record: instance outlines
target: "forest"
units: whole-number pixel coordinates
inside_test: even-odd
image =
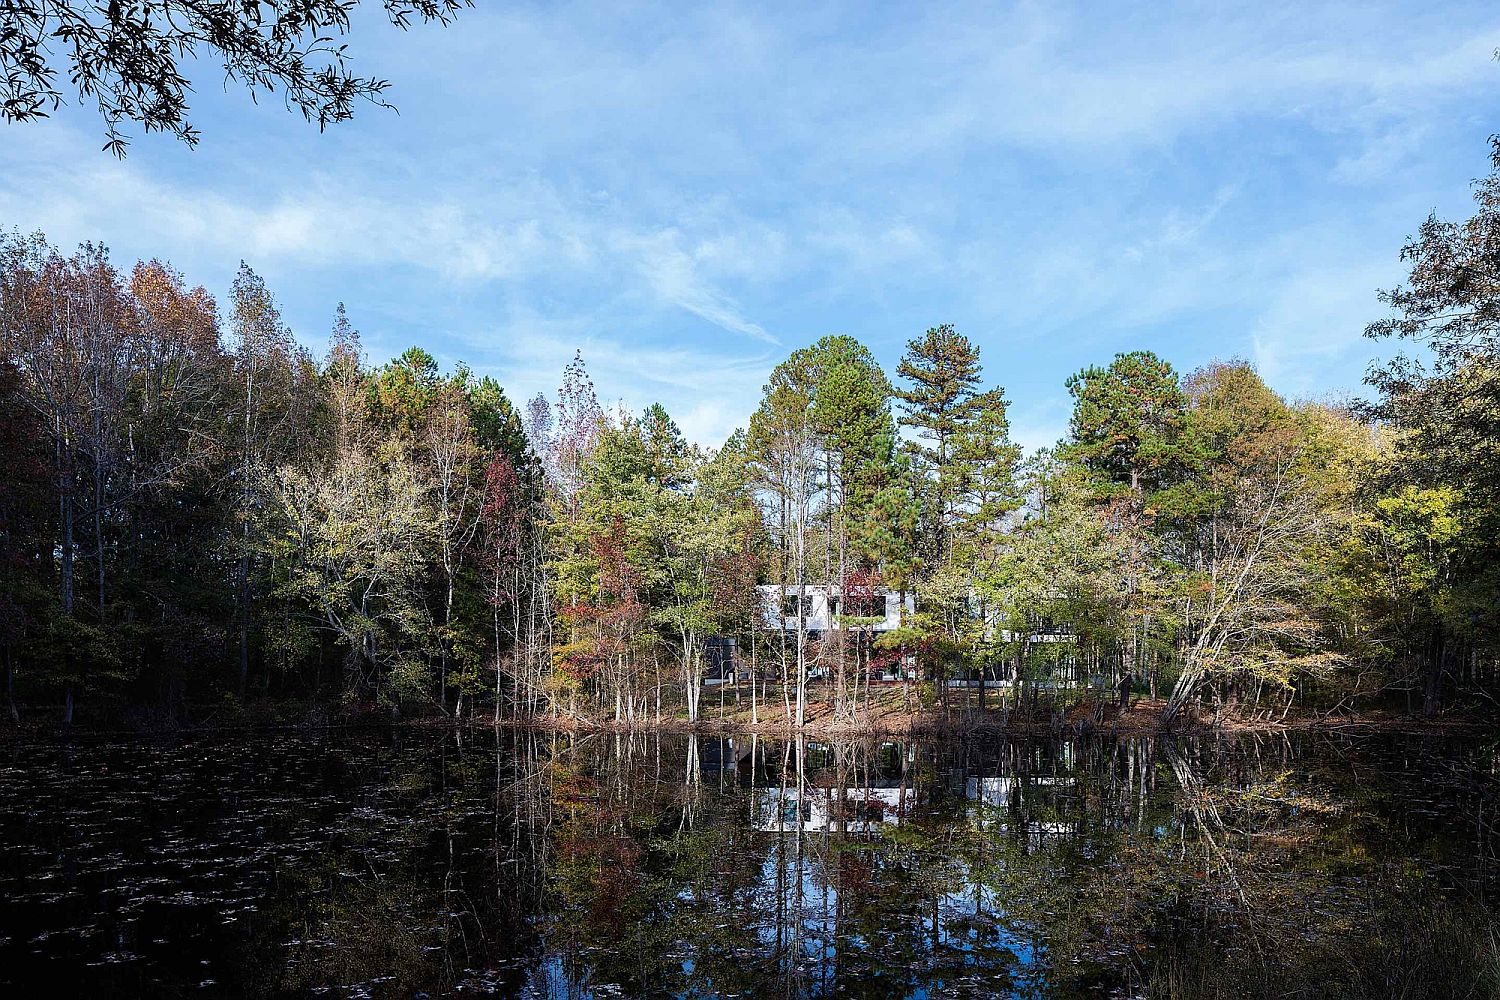
[[[877,704],[899,712],[1089,712],[1097,722],[1137,697],[1166,725],[1193,719],[1276,720],[1295,712],[1485,712],[1495,698],[1500,557],[1500,145],[1467,221],[1428,218],[1401,251],[1408,280],[1373,297],[1368,337],[1405,342],[1394,360],[1371,365],[1368,397],[1339,402],[1283,399],[1246,362],[1229,358],[1185,373],[1148,350],[1125,352],[1069,376],[1070,432],[1054,446],[1027,454],[1010,439],[1005,391],[969,336],[943,324],[914,337],[892,373],[855,336],[831,335],[793,353],[773,369],[749,424],[714,449],[689,442],[660,405],[635,414],[601,406],[581,355],[563,370],[557,396],[513,401],[496,381],[459,365],[446,372],[421,346],[374,365],[341,304],[322,358],[297,341],[264,281],[243,264],[222,303],[162,260],[123,265],[92,243],[68,255],[39,234],[5,233],[0,245],[0,643],[9,718],[167,726],[313,713],[491,720],[548,719],[623,725],[698,722],[729,703],[751,724],[868,721]]]

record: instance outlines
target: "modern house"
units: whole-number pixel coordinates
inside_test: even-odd
[[[762,624],[774,645],[777,632],[791,645],[801,621],[814,648],[807,673],[812,680],[829,676],[834,662],[823,643],[837,634],[860,649],[860,662],[871,664],[870,681],[889,682],[912,679],[919,665],[914,658],[876,655],[875,640],[899,628],[915,614],[915,594],[881,589],[857,591],[815,582],[800,589],[796,585],[764,584],[758,586],[763,609]],[[1017,685],[1017,667],[1022,665],[1027,682],[1040,689],[1073,688],[1083,683],[1076,654],[1077,637],[1065,624],[1040,619],[1019,630],[1005,626],[974,597],[974,613],[983,619],[986,636],[997,649],[989,662],[948,669],[944,683],[952,689],[988,688],[1003,692]],[[748,679],[751,671],[735,637],[709,638],[705,652],[704,684],[715,685]],[[761,666],[763,673],[771,669],[769,660]]]
[[[836,585],[814,584],[799,588],[793,585],[768,584],[759,587],[768,629],[781,632],[791,640],[799,628],[799,614],[811,642],[821,642],[840,632],[860,646],[866,663],[873,663],[870,680],[881,682],[898,681],[915,669],[915,661],[910,657],[894,660],[888,657],[875,657],[873,644],[879,636],[899,628],[914,611],[914,595],[888,590],[847,590]],[[830,674],[830,663],[816,656],[808,672],[813,679]]]
[[[832,633],[845,632],[862,645],[867,654],[878,635],[897,629],[914,610],[914,595],[882,590],[844,594],[841,587],[824,585],[807,585],[801,591],[801,609],[809,640],[820,643]],[[706,641],[703,682],[708,685],[718,685],[748,678],[749,668],[735,638],[719,636]],[[764,610],[762,626],[772,633],[782,632],[790,642],[798,629],[798,587],[771,584],[758,586]],[[874,680],[892,681],[902,679],[898,664],[883,664]],[[826,664],[814,662],[808,676],[816,678],[827,674]],[[904,665],[908,670],[915,665],[908,660]]]
[[[812,584],[801,589],[801,615],[809,632],[817,636],[830,631],[850,629],[876,635],[899,628],[904,617],[914,612],[914,595],[889,590],[844,594],[844,588],[834,585]],[[798,627],[799,588],[794,585],[765,584],[759,586],[769,628],[795,632]]]

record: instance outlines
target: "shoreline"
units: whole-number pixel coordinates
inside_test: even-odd
[[[1117,738],[1147,736],[1190,737],[1245,734],[1264,735],[1313,732],[1442,734],[1467,735],[1495,730],[1495,723],[1473,714],[1453,712],[1431,716],[1384,710],[1348,715],[1299,712],[1276,718],[1230,715],[1213,718],[1181,717],[1168,726],[1160,721],[1164,701],[1143,700],[1122,717],[1112,709],[1097,723],[1091,711],[1079,707],[1060,715],[1026,716],[998,709],[909,712],[894,711],[834,719],[827,703],[811,703],[801,730],[782,716],[756,721],[741,717],[701,718],[692,722],[680,715],[625,721],[559,713],[495,720],[489,715],[458,719],[434,715],[392,719],[374,713],[326,714],[315,719],[171,725],[158,727],[98,726],[80,722],[69,728],[40,719],[0,725],[0,744],[32,737],[148,737],[178,734],[234,733],[394,727],[477,730],[496,729],[587,734],[652,734],[716,736],[751,735],[777,739],[943,738],[1010,735],[1035,738],[1096,736]]]
[[[1486,731],[1492,725],[1475,716],[1454,714],[1427,716],[1381,711],[1345,716],[1298,713],[1279,718],[1224,716],[1217,719],[1181,718],[1166,726],[1161,722],[1162,701],[1135,706],[1125,717],[1112,716],[1096,723],[1089,712],[1076,712],[1053,718],[1020,717],[997,710],[887,714],[872,718],[831,719],[809,716],[800,729],[782,717],[751,722],[743,719],[702,719],[692,722],[678,716],[619,723],[615,720],[557,714],[499,721],[499,728],[579,733],[706,735],[754,735],[785,739],[801,737],[901,737],[930,738],[972,735],[1067,736],[1191,736],[1312,732],[1467,734]],[[457,725],[479,729],[497,727],[492,719],[463,721],[428,719],[416,724]]]

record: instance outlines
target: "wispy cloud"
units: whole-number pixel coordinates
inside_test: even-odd
[[[673,228],[649,234],[620,233],[615,241],[662,301],[694,315],[724,330],[745,335],[768,344],[777,344],[780,340],[745,316],[740,306],[703,277],[700,254],[688,252],[681,247],[681,234]]]
[[[148,136],[122,165],[97,152],[97,123],[80,111],[45,126],[0,126],[0,223],[44,228],[56,241],[105,240],[123,256],[162,255],[221,292],[242,256],[268,277],[300,334],[315,342],[343,299],[377,357],[417,342],[500,375],[516,396],[553,391],[562,366],[581,347],[604,397],[636,408],[659,399],[706,443],[749,418],[768,370],[787,352],[828,331],[858,335],[892,368],[906,341],[934,323],[954,322],[984,348],[988,376],[1009,388],[1018,437],[1045,444],[1066,427],[1065,375],[1123,349],[1153,348],[1186,369],[1217,356],[1250,355],[1288,392],[1357,384],[1374,346],[1358,334],[1377,307],[1372,290],[1397,278],[1400,241],[1429,211],[1464,212],[1467,180],[1484,169],[1485,110],[1500,96],[1500,13],[1464,1],[1431,11],[1400,4],[1115,7],[1075,4],[773,7],[579,3],[466,10],[455,30],[360,34],[360,60],[395,81],[400,117],[371,110],[326,135],[215,87],[196,94],[205,143],[193,153]]]
[[[1265,378],[1286,392],[1301,395],[1337,387],[1351,362],[1356,365],[1376,354],[1378,347],[1362,337],[1365,325],[1380,313],[1372,289],[1390,284],[1400,275],[1393,263],[1366,262],[1323,266],[1313,265],[1289,278],[1257,319],[1251,333],[1254,362]]]
[[[688,346],[650,346],[596,333],[580,336],[517,316],[503,328],[469,334],[467,355],[480,371],[494,374],[518,399],[540,394],[554,399],[564,365],[579,351],[606,407],[617,405],[636,413],[653,403],[662,402],[690,439],[708,445],[718,445],[734,428],[745,426],[769,372],[779,358],[770,352],[727,357],[715,350]]]

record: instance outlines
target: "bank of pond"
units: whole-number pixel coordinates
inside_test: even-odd
[[[1116,737],[973,734],[935,739],[776,739],[754,734],[640,734],[401,726],[14,740],[0,748],[0,992],[18,996],[145,996],[880,997],[1494,996],[1500,993],[1497,741],[1481,734],[1298,732]]]

